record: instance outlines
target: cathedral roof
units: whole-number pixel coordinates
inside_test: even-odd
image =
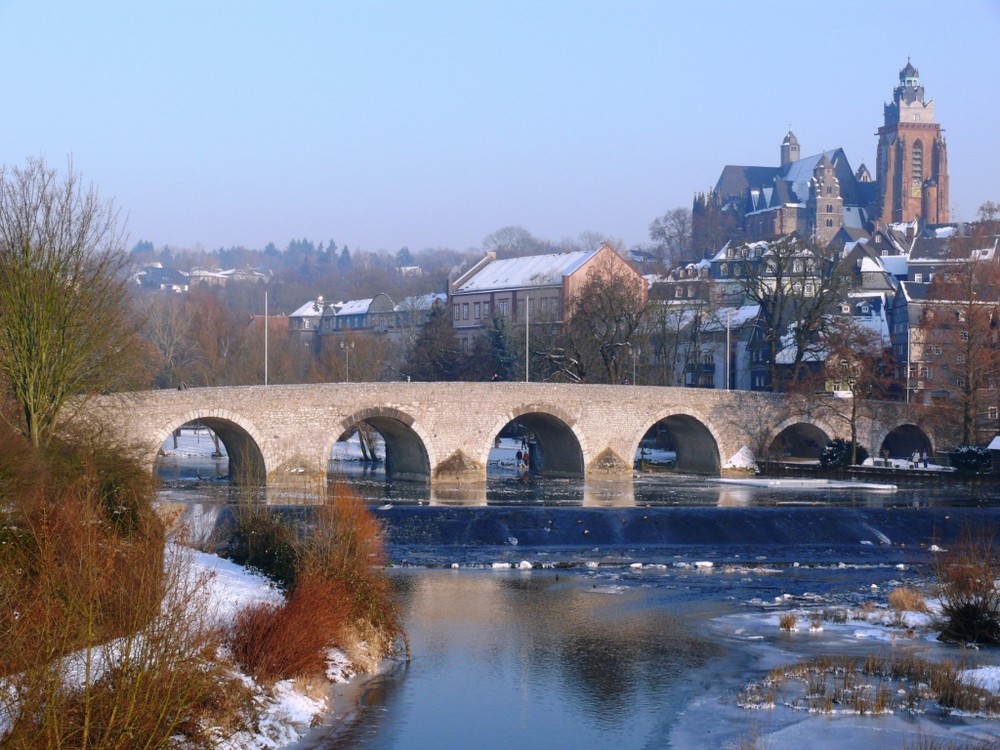
[[[715,193],[724,198],[735,196],[744,196],[749,189],[772,185],[776,177],[780,176],[781,168],[777,167],[767,167],[732,165],[725,165],[715,188]]]
[[[899,76],[901,82],[908,78],[914,78],[919,76],[919,72],[912,64],[908,58],[906,66],[901,70]]]
[[[793,145],[798,146],[799,144],[798,140],[794,134],[790,129],[784,139],[781,145]]]

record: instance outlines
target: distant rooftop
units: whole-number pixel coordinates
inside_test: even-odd
[[[597,254],[599,250],[528,256],[494,261],[486,266],[455,290],[455,293],[466,293],[499,289],[516,289],[560,285],[563,277],[572,273]]]

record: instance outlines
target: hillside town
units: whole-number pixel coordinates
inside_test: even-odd
[[[650,223],[651,244],[629,248],[593,235],[557,245],[535,239],[524,229],[509,226],[487,237],[483,250],[373,253],[296,239],[283,252],[271,245],[262,252],[239,249],[195,256],[139,243],[132,255],[148,263],[133,277],[138,296],[150,301],[151,341],[164,357],[156,381],[162,386],[209,384],[194,362],[212,360],[216,382],[263,382],[264,355],[259,346],[265,322],[272,347],[267,356],[270,382],[393,380],[516,380],[656,385],[731,390],[801,392],[939,405],[954,416],[953,444],[987,444],[1000,430],[1000,348],[997,344],[1000,206],[985,201],[975,222],[949,222],[947,144],[916,67],[908,59],[883,109],[874,174],[863,162],[852,166],[844,149],[833,146],[806,156],[791,129],[780,142],[775,166],[724,165],[713,189],[695,194],[691,209],[675,209]],[[177,319],[196,320],[205,312],[166,313],[185,304],[176,298],[197,293],[200,307],[212,303],[244,316],[218,338],[242,338],[251,351],[195,352],[195,342],[174,342]],[[258,264],[222,269],[200,265],[224,259]],[[228,381],[219,366],[225,358],[238,361]],[[205,320],[189,329],[206,336]],[[173,318],[172,337],[159,322]]]

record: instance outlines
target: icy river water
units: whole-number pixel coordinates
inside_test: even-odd
[[[418,489],[387,485],[378,477],[352,479],[385,525],[394,579],[413,657],[341,694],[330,728],[320,728],[305,746],[330,749],[523,748],[802,748],[916,748],[936,737],[950,744],[1000,736],[1000,723],[933,710],[874,716],[845,712],[817,714],[786,705],[752,711],[739,706],[744,688],[773,668],[819,655],[920,654],[931,659],[956,659],[968,666],[1000,664],[1000,653],[941,645],[930,632],[884,626],[886,594],[896,586],[928,587],[935,547],[948,546],[964,528],[1000,525],[1000,489],[914,485],[891,493],[844,489],[798,489],[724,485],[701,478],[662,475],[639,478],[626,501],[611,499],[606,507],[587,507],[588,490],[578,483],[492,484],[484,505],[431,506]],[[800,626],[790,632],[779,628],[780,615],[795,612]],[[868,611],[868,619],[835,615]]]

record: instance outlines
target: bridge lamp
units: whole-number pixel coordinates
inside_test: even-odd
[[[349,351],[355,347],[355,341],[346,342],[342,341],[339,344],[340,348],[345,351],[345,381],[349,383],[350,382],[349,363]]]

